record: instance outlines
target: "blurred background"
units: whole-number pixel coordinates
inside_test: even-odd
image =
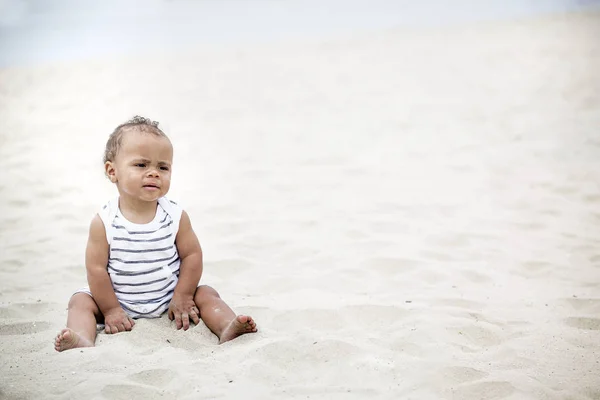
[[[0,0],[0,66],[30,64],[53,60],[75,59],[128,52],[135,49],[184,49],[188,46],[207,45],[246,44],[304,38],[318,38],[342,36],[352,33],[403,27],[432,27],[480,21],[489,21],[599,8],[600,0],[516,0],[494,1],[460,0],[451,1],[435,0],[414,1],[406,0],[223,0],[142,0],[87,2],[72,0]]]
[[[206,240],[222,241],[222,255],[249,251],[258,259],[277,257],[293,267],[299,260],[271,250],[285,235],[288,241],[338,258],[348,258],[365,233],[396,235],[414,249],[431,247],[426,235],[440,234],[441,214],[450,230],[462,223],[488,227],[490,217],[507,222],[506,209],[512,207],[528,219],[531,215],[519,206],[532,201],[532,181],[563,182],[579,176],[587,182],[589,165],[599,158],[594,143],[598,121],[599,82],[597,73],[600,1],[564,0],[451,1],[329,0],[118,1],[86,2],[71,0],[41,1],[0,0],[0,137],[4,142],[0,153],[12,167],[4,187],[19,186],[9,194],[16,213],[36,215],[52,224],[56,218],[39,207],[81,207],[70,221],[61,219],[59,224],[76,224],[84,242],[88,215],[95,211],[98,200],[114,196],[114,188],[103,176],[101,156],[108,135],[116,125],[139,113],[159,121],[175,145],[175,170],[170,195],[188,205],[192,214],[203,215],[202,233]],[[228,240],[233,233],[263,239],[264,245],[241,246]],[[362,226],[372,218],[383,218],[397,227]],[[32,234],[53,237],[53,230],[43,233],[32,226]],[[409,216],[419,234],[408,232]],[[396,253],[393,241],[382,247]],[[519,236],[514,233],[504,238],[512,242]],[[225,221],[247,220],[238,226]],[[42,165],[45,176],[35,173]],[[218,258],[217,248],[208,253]]]

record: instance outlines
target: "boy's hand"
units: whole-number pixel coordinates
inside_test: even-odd
[[[199,324],[199,311],[196,306],[192,295],[182,295],[175,293],[169,305],[168,314],[170,320],[175,320],[177,329],[182,329],[187,330],[190,325],[190,318],[195,324]]]
[[[134,320],[128,316],[122,308],[118,307],[110,310],[104,314],[105,332],[108,334],[114,334],[119,332],[130,331],[135,324]]]

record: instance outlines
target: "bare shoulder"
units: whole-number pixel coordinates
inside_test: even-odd
[[[104,224],[102,220],[97,213],[92,220],[90,224],[89,233],[89,241],[100,244],[105,243],[107,246],[108,244],[106,237],[105,228]]]
[[[190,218],[188,214],[185,210],[182,210],[181,216],[179,224],[180,228],[180,232],[182,227],[186,227],[189,229],[191,229],[191,222]]]
[[[181,219],[180,217],[179,225],[179,229],[177,235],[177,239],[181,238],[185,238],[187,236],[194,235],[195,237],[195,234],[192,227],[190,218],[188,214],[185,210],[182,210]]]
[[[189,216],[186,211],[182,211],[182,213],[179,225],[179,229],[176,238],[176,244],[181,257],[183,258],[187,255],[193,253],[201,251],[199,242],[197,237],[192,227],[191,222]]]
[[[99,215],[97,215],[91,220],[86,251],[86,267],[88,271],[97,270],[105,270],[108,262],[109,246],[106,236],[104,224]]]

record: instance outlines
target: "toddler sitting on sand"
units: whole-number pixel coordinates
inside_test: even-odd
[[[119,197],[107,203],[91,222],[86,252],[86,268],[89,287],[76,292],[70,299],[66,327],[55,338],[55,350],[61,351],[73,348],[95,346],[96,323],[104,323],[107,335],[132,330],[135,318],[159,318],[166,310],[170,319],[175,321],[177,329],[188,329],[192,320],[196,325],[201,318],[222,344],[243,334],[257,331],[255,321],[248,315],[236,315],[213,288],[204,285],[198,286],[203,270],[202,251],[187,214],[175,203],[164,197],[170,188],[173,148],[169,139],[158,127],[158,123],[137,116],[131,120],[117,127],[108,139],[104,156],[106,176],[117,186]]]

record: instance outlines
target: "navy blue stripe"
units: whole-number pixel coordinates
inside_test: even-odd
[[[125,283],[115,282],[113,279],[113,284],[115,285],[128,286],[132,286],[132,287],[148,285],[156,283],[169,279],[169,277],[164,277],[166,278],[163,278],[151,281],[138,283]]]
[[[151,299],[135,300],[129,301],[126,299],[120,299],[121,301],[128,302],[136,304],[152,304],[152,305],[162,301],[164,299],[168,297],[171,298],[174,291],[174,289],[170,289],[167,293],[156,298]]]
[[[154,233],[166,227],[170,226],[173,222],[172,220],[167,223],[161,226],[157,229],[152,231],[128,231],[125,226],[112,224],[112,227],[116,229],[122,229],[126,231],[127,233],[132,235],[137,234],[149,234]]]
[[[120,262],[124,264],[147,264],[165,261],[171,260],[178,255],[177,251],[175,251],[173,255],[166,258],[147,260],[125,260],[118,258],[110,258],[109,261],[116,261]]]
[[[151,252],[164,251],[172,249],[175,245],[170,245],[172,246],[162,248],[144,249],[137,250],[133,249],[111,248],[111,251],[117,251],[131,253],[147,253]]]
[[[175,284],[177,282],[174,280],[173,280],[167,284],[168,285],[162,287],[162,288],[154,290],[150,290],[134,292],[127,292],[120,290],[115,290],[116,293],[125,294],[143,294],[159,292],[164,290],[171,286],[174,282]]]
[[[113,237],[112,241],[118,241],[139,242],[155,242],[163,240],[168,238],[172,236],[172,232],[167,235],[159,238],[147,239],[132,239],[124,237]]]
[[[159,271],[163,269],[162,265],[161,267],[155,268],[151,270],[137,271],[136,272],[119,270],[109,267],[112,270],[116,272],[116,275],[121,276],[137,276],[150,274]]]

